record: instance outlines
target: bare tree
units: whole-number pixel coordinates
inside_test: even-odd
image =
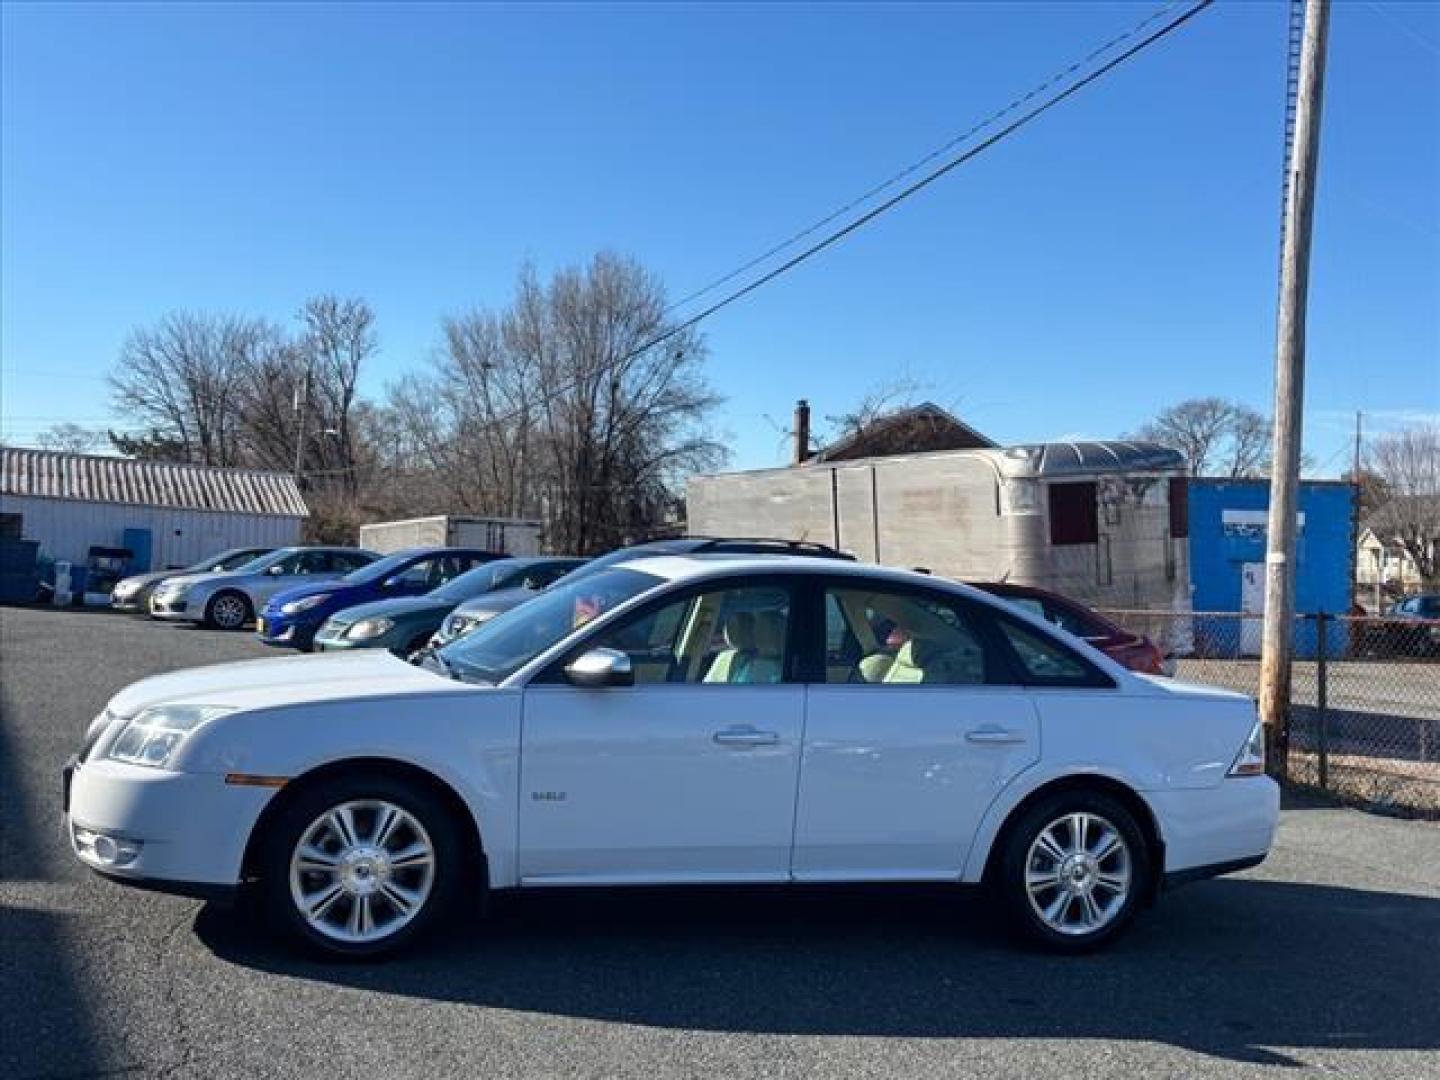
[[[104,444],[106,437],[104,433],[72,422],[61,422],[39,432],[35,438],[41,448],[69,453],[84,454],[94,453]]]
[[[897,378],[879,383],[868,390],[857,404],[847,412],[824,417],[830,426],[826,442],[833,443],[862,434],[878,420],[904,409],[918,404],[924,389],[921,383],[906,374]]]
[[[1272,424],[1264,415],[1239,402],[1216,397],[1186,399],[1163,410],[1154,419],[1127,437],[1138,441],[1155,442],[1178,451],[1185,457],[1193,475],[1216,475],[1238,478],[1261,476],[1268,472]]]
[[[521,271],[511,303],[501,312],[474,311],[445,321],[443,347],[429,376],[408,378],[390,389],[388,411],[397,433],[395,456],[416,476],[439,476],[455,505],[484,512],[542,516],[552,548],[585,554],[634,539],[659,522],[672,508],[685,475],[720,461],[724,452],[703,426],[717,399],[700,376],[706,350],[698,334],[687,331],[653,343],[666,329],[664,292],[658,281],[632,260],[603,253],[585,267],[564,269],[543,284],[531,268]]]
[[[320,295],[309,300],[300,314],[302,332],[297,347],[310,378],[307,404],[315,423],[305,428],[314,435],[305,448],[319,475],[331,478],[329,483],[351,499],[356,495],[361,479],[358,474],[359,458],[354,421],[361,370],[378,348],[374,313],[362,299]]]
[[[1368,524],[1380,538],[1401,544],[1428,588],[1440,585],[1440,425],[1431,422],[1374,438],[1368,449],[1368,470],[1382,482],[1385,500],[1374,512]]]
[[[117,410],[147,426],[159,442],[176,446],[185,461],[210,465],[239,465],[242,451],[240,400],[244,375],[254,351],[273,331],[260,320],[179,312],[165,316],[156,326],[134,331],[124,344],[119,361],[109,378]]]

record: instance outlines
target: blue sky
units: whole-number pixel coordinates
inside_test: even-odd
[[[444,314],[503,302],[523,260],[547,271],[609,248],[634,254],[683,296],[947,140],[1159,5],[1095,4],[481,6],[477,5],[5,5],[3,17],[2,433],[20,442],[57,420],[116,424],[103,380],[128,330],[178,308],[244,312],[284,320],[320,291],[363,295],[377,311],[383,350],[367,379],[372,391],[428,358]],[[1221,393],[1270,410],[1286,6],[1232,1],[1215,6],[1169,39],[841,245],[707,322],[711,380],[728,399],[717,420],[741,468],[776,463],[793,399],[807,396],[820,416],[841,412],[874,384],[901,374],[1002,442],[1118,435],[1180,398]],[[1306,443],[1322,473],[1343,468],[1355,408],[1381,427],[1440,413],[1440,4],[1353,1],[1334,6],[1312,284]]]

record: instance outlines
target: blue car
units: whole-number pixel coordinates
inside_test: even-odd
[[[431,547],[410,549],[390,555],[336,579],[307,584],[275,594],[257,617],[257,637],[267,645],[311,651],[317,631],[333,613],[370,601],[421,595],[472,569],[504,556],[490,551],[468,548]]]

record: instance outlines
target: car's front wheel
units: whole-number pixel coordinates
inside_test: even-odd
[[[233,591],[226,591],[218,594],[210,600],[205,609],[205,622],[210,626],[223,630],[232,631],[241,629],[252,617],[251,605],[243,594]]]
[[[261,886],[270,916],[287,934],[318,950],[337,956],[370,957],[399,948],[435,924],[452,900],[460,868],[461,836],[448,809],[427,789],[386,774],[356,772],[320,782],[283,807],[262,839]]]
[[[1056,951],[1079,952],[1096,948],[1117,935],[1133,917],[1146,892],[1150,878],[1150,854],[1144,833],[1131,812],[1121,802],[1102,792],[1073,791],[1057,793],[1034,804],[1008,829],[995,883],[1009,919],[1027,938]]]

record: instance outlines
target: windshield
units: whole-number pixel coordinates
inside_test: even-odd
[[[254,560],[259,556],[268,553],[263,550],[251,549],[224,552],[200,568],[214,571],[223,571],[236,569]]]
[[[275,551],[260,555],[247,562],[225,569],[239,573],[253,573],[260,572],[281,559],[296,549],[280,549]]]
[[[460,575],[431,591],[428,595],[443,600],[459,603],[483,594],[491,589],[497,579],[515,565],[515,560],[503,559],[490,562]]]
[[[380,580],[400,571],[418,558],[415,552],[402,552],[385,557],[345,574],[341,579],[348,582],[363,583]]]
[[[467,680],[494,684],[506,679],[535,657],[555,645],[589,621],[662,583],[658,577],[619,567],[577,578],[573,573],[520,606],[489,621],[439,651],[445,665]]]
[[[656,541],[648,543],[615,549],[605,554],[589,560],[567,574],[563,580],[567,582],[583,578],[607,569],[622,562],[653,556],[684,553],[688,547],[684,541]]]

